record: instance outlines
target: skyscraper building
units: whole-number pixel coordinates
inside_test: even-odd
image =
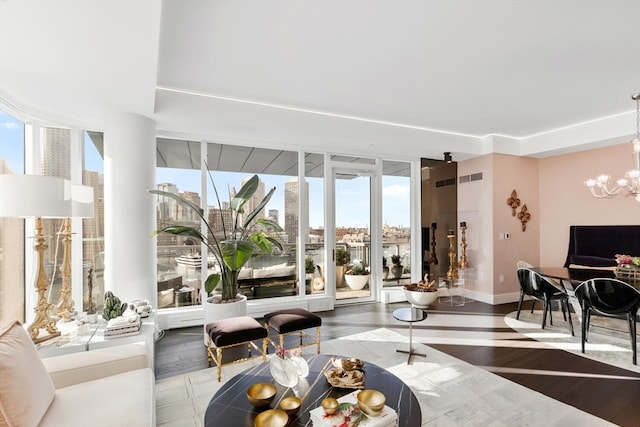
[[[257,188],[254,194],[251,198],[246,204],[244,209],[245,213],[252,212],[259,204],[264,198],[265,194],[265,186],[264,182],[260,180]],[[265,207],[257,214],[256,218],[265,218]],[[241,187],[245,185],[245,183],[252,177],[246,177],[241,182]]]
[[[158,222],[162,222],[167,221],[176,220],[178,215],[177,209],[178,203],[173,199],[169,197],[159,195],[157,202],[157,218]],[[172,183],[161,183],[156,186],[158,190],[178,195],[178,189],[176,185]]]
[[[299,188],[298,178],[292,178],[285,182],[285,190],[284,207],[285,223],[284,230],[287,236],[289,244],[295,242],[298,236],[299,217],[298,212]],[[308,206],[308,189],[309,185],[306,181],[305,183],[307,198],[305,205]]]
[[[52,128],[41,127],[40,132],[40,171],[41,175],[58,177],[66,179],[70,179],[71,167],[70,130],[66,129]]]

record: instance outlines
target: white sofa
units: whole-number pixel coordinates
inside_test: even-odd
[[[154,375],[149,363],[147,346],[143,343],[128,344],[101,349],[40,359],[30,338],[19,322],[14,322],[0,329],[0,417],[0,426],[109,426],[155,426],[155,384]]]

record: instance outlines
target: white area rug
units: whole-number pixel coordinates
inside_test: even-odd
[[[528,310],[523,309],[518,320],[515,319],[516,311],[505,316],[506,324],[521,334],[546,344],[551,347],[565,350],[598,361],[636,372],[640,372],[640,366],[632,364],[632,355],[631,344],[626,321],[622,320],[595,316],[591,316],[591,324],[585,349],[585,354],[581,353],[581,321],[574,315],[572,316],[575,336],[571,336],[568,323],[563,320],[562,315],[554,310],[554,326],[548,324],[541,330],[542,318],[542,310],[534,310],[533,314]]]
[[[422,414],[422,425],[445,426],[512,426],[516,425],[539,426],[571,425],[590,426],[608,426],[612,424],[443,353],[421,344],[414,344],[415,351],[427,354],[426,358],[413,356],[411,365],[407,365],[407,355],[395,352],[397,348],[407,350],[409,338],[384,328],[374,330],[322,343],[322,352],[359,358],[389,370],[410,386],[420,403]],[[216,382],[214,367],[157,381],[157,426],[202,426],[206,407],[211,398],[224,382],[237,373],[260,362],[259,359],[223,367],[223,383]]]

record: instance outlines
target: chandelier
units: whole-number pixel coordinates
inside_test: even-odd
[[[630,97],[636,101],[636,136],[632,142],[633,146],[633,155],[635,168],[626,172],[625,177],[617,180],[616,185],[610,188],[609,183],[610,177],[607,175],[601,175],[594,179],[589,179],[584,183],[590,190],[593,196],[599,198],[612,198],[620,194],[627,196],[633,196],[636,200],[640,202],[640,93],[636,93]]]

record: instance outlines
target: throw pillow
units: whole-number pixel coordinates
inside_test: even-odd
[[[54,386],[43,364],[31,339],[20,322],[14,321],[0,329],[0,426],[36,426],[40,421],[54,398]]]

